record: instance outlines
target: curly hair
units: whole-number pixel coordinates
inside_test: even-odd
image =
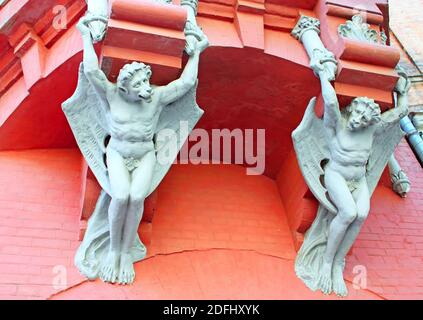
[[[119,75],[117,79],[117,83],[119,88],[124,87],[126,87],[127,83],[132,79],[137,72],[141,71],[145,73],[147,75],[148,79],[150,79],[152,74],[151,67],[140,62],[133,62],[129,64],[127,64],[120,70]]]
[[[372,99],[370,99],[366,97],[358,97],[353,100],[351,104],[347,107],[347,111],[350,113],[361,104],[367,105],[366,106],[366,110],[370,116],[372,118],[371,119],[370,123],[373,124],[377,123],[381,121],[381,110],[378,104]]]

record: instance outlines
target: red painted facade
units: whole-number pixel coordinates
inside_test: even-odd
[[[299,123],[310,98],[320,94],[319,81],[308,66],[309,60],[303,46],[289,34],[302,14],[319,18],[321,22],[321,37],[327,48],[335,53],[341,63],[335,87],[343,107],[358,95],[374,98],[384,108],[392,107],[392,90],[398,78],[394,70],[402,52],[395,47],[359,43],[338,36],[337,26],[356,13],[354,1],[303,0],[238,1],[232,0],[200,1],[197,21],[209,38],[211,45],[201,57],[197,100],[206,113],[197,126],[210,132],[214,129],[266,129],[266,169],[263,176],[245,176],[245,167],[232,164],[174,166],[157,191],[148,201],[140,233],[148,249],[148,258],[136,265],[137,279],[134,286],[125,288],[85,281],[73,265],[73,257],[100,189],[82,158],[60,106],[74,92],[78,66],[82,58],[82,42],[74,24],[87,8],[83,0],[54,0],[48,1],[8,0],[0,8],[0,298],[82,299],[87,298],[215,298],[334,299],[310,291],[294,276],[293,263],[304,234],[314,218],[317,206],[300,173],[291,140],[291,132]],[[388,174],[384,175],[373,198],[371,214],[348,258],[346,274],[352,299],[372,299],[423,298],[423,171],[407,143],[403,141],[397,150],[397,158],[411,180],[412,190],[407,199],[401,199],[391,189]],[[177,2],[166,7],[150,1],[114,0],[107,38],[97,47],[104,71],[113,79],[124,62],[137,59],[152,65],[154,84],[164,84],[178,77],[185,62],[183,29],[187,13]],[[389,19],[386,1],[356,1],[375,30],[385,30]],[[67,8],[68,29],[58,30],[51,26],[55,18],[52,8],[59,3]],[[367,271],[367,289],[353,289],[355,266],[365,266]],[[55,284],[57,266],[65,266],[66,282],[60,289]]]

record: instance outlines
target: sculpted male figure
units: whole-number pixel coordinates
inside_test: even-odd
[[[343,263],[344,259],[357,237],[363,224],[367,217],[370,209],[370,194],[366,178],[366,166],[372,150],[375,135],[383,133],[384,128],[387,124],[398,121],[407,114],[407,105],[401,105],[382,114],[380,108],[373,100],[366,98],[356,98],[347,109],[349,116],[345,119],[341,116],[335,90],[321,71],[318,71],[322,87],[322,92],[325,104],[324,123],[327,132],[329,149],[331,157],[325,168],[324,181],[330,197],[338,212],[330,225],[328,240],[319,282],[323,292],[327,293],[331,292],[333,273],[333,290],[341,295],[345,295],[347,291],[343,277]]]
[[[165,86],[158,87],[150,85],[151,70],[149,66],[139,62],[135,62],[125,65],[121,70],[116,84],[109,82],[106,76],[101,69],[95,52],[89,27],[90,22],[98,18],[90,16],[81,19],[77,26],[82,35],[84,48],[82,69],[86,79],[94,92],[97,100],[90,104],[98,104],[105,120],[102,126],[106,128],[110,139],[105,149],[108,180],[111,199],[108,209],[108,243],[107,254],[100,259],[95,247],[103,246],[104,240],[96,240],[97,244],[83,244],[80,249],[76,262],[81,271],[89,277],[99,276],[105,282],[128,284],[133,282],[135,275],[133,265],[135,253],[130,253],[136,241],[137,233],[144,209],[144,201],[151,191],[153,176],[158,165],[155,135],[158,130],[158,124],[164,108],[172,108],[171,104],[186,96],[189,91],[195,90],[200,53],[208,46],[208,40],[200,30],[190,30],[190,35],[194,34],[196,41],[191,41],[190,57],[180,78]],[[83,151],[88,139],[81,138],[79,142]],[[101,205],[99,200],[96,210],[100,210]],[[93,269],[97,270],[94,275],[89,275]],[[99,267],[90,265],[99,263]],[[73,131],[82,130],[77,128]]]
[[[297,260],[297,273],[312,289],[319,289],[326,294],[334,292],[341,296],[347,295],[347,289],[343,278],[344,260],[357,237],[363,224],[369,214],[371,194],[373,190],[369,191],[369,184],[374,185],[377,181],[371,173],[375,170],[371,157],[376,154],[385,152],[380,148],[392,149],[391,144],[396,145],[397,141],[388,142],[384,145],[375,145],[375,140],[382,135],[388,134],[390,129],[399,130],[399,120],[408,113],[406,97],[410,84],[406,79],[401,79],[396,88],[398,95],[398,106],[382,114],[379,105],[371,99],[363,97],[355,98],[346,110],[340,111],[336,93],[329,80],[327,69],[323,63],[317,63],[313,61],[311,66],[320,78],[324,103],[324,112],[323,125],[320,129],[318,121],[313,119],[314,115],[309,114],[314,110],[307,110],[302,124],[304,128],[300,126],[297,133],[292,134],[297,145],[303,137],[299,136],[306,126],[315,130],[320,130],[324,131],[321,137],[323,141],[315,142],[322,144],[322,153],[327,155],[325,160],[318,165],[322,167],[324,174],[323,180],[334,216],[326,217],[327,213],[322,206],[318,212],[325,212],[325,217],[320,213],[311,229]],[[321,244],[320,253],[322,261],[315,264],[310,260],[311,252],[316,249],[317,243]],[[391,154],[378,156],[381,160],[376,171],[382,171],[385,165]],[[319,237],[317,230],[321,233],[327,233],[320,241],[313,241]],[[312,270],[311,264],[318,270]],[[313,135],[309,130],[308,134]]]

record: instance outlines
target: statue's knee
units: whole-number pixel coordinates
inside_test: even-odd
[[[356,208],[345,208],[341,210],[338,213],[340,217],[342,223],[346,225],[349,225],[356,220],[357,216],[357,211],[354,209]]]
[[[148,190],[141,190],[137,189],[139,190],[131,190],[129,197],[129,200],[133,203],[137,205],[143,205],[145,200],[146,199]]]
[[[368,216],[369,210],[367,209],[361,209],[361,210],[359,209],[357,214],[357,218],[356,220],[361,223],[364,223]]]
[[[126,206],[128,203],[129,198],[129,194],[127,193],[122,192],[120,193],[116,193],[112,198],[112,199],[118,207]]]
[[[139,196],[130,196],[129,201],[130,205],[128,206],[131,208],[128,213],[130,215],[131,215],[137,219],[141,219],[139,218],[142,217],[144,210],[144,198]]]
[[[133,205],[138,206],[143,206],[146,196],[143,194],[131,194],[129,198],[130,201]]]

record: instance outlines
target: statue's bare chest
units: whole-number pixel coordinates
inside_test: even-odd
[[[116,124],[149,124],[155,121],[157,117],[158,111],[157,105],[153,102],[149,103],[130,103],[123,101],[112,101],[110,104],[110,120]]]
[[[334,138],[335,142],[332,146],[334,148],[338,148],[344,152],[363,152],[367,153],[371,150],[373,142],[373,130],[367,129],[368,130],[355,131],[353,132],[347,129],[343,129],[338,132]]]

